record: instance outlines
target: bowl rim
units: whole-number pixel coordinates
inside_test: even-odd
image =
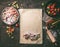
[[[16,22],[12,23],[14,24],[9,24],[3,21],[2,18],[2,14],[4,9],[8,8],[7,7],[3,8],[3,9],[1,12],[1,16],[0,16],[2,21],[4,22],[2,23],[5,23],[7,25],[13,25],[18,21],[20,16],[19,15],[20,15],[18,10],[17,9],[13,7],[16,11],[18,13],[18,16]]]
[[[53,0],[51,0],[47,2],[45,6],[45,12],[46,14],[54,19],[58,19],[57,18],[59,19],[57,16],[49,15],[46,10],[48,5],[51,3],[52,3],[52,4],[56,2],[56,0],[51,1]]]

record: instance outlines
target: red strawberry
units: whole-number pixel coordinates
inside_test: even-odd
[[[54,12],[55,11],[50,12],[53,14]]]
[[[57,10],[59,13],[60,9],[60,8],[58,8]]]
[[[54,7],[55,7],[55,3],[51,5],[52,10]]]
[[[53,13],[54,16],[56,16],[56,13]]]

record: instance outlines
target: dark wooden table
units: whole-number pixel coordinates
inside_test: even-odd
[[[12,25],[15,29],[14,33],[13,36],[14,34],[14,39],[12,39],[8,36],[6,32],[6,27],[9,25],[6,25],[6,24],[2,22],[1,17],[0,16],[0,45],[3,47],[6,47],[4,46],[9,47],[55,47],[52,43],[51,45],[51,41],[50,43],[46,38],[46,32],[45,31],[47,30],[43,30],[43,44],[38,44],[40,45],[35,44],[29,45],[31,44],[27,45],[29,44],[24,45],[26,44],[21,44],[20,45],[19,40],[20,35],[19,37],[20,31],[20,27],[17,28],[15,25],[16,24]],[[22,3],[24,5],[22,7],[27,9],[28,8],[42,8],[43,10],[43,14],[44,12],[44,7],[41,6],[42,2],[46,3],[48,0],[17,0],[20,8]],[[0,15],[1,16],[1,12],[4,7],[9,6],[7,4],[12,2],[16,0],[9,0],[11,1],[5,0],[1,1],[3,0],[1,0],[0,3]],[[21,22],[18,21],[17,23],[19,24]],[[45,25],[45,24],[44,23],[44,25]]]

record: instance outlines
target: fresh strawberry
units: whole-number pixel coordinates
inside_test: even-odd
[[[51,5],[52,10],[54,7],[55,7],[55,3]]]
[[[54,16],[56,16],[56,13],[53,13]]]

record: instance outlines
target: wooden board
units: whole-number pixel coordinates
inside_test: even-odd
[[[42,44],[43,40],[42,33],[42,9],[19,9],[20,17],[20,43],[25,44]],[[27,40],[23,37],[24,33],[29,32],[27,31],[31,32],[40,33],[40,38],[39,39],[35,41],[31,41],[30,39]]]

